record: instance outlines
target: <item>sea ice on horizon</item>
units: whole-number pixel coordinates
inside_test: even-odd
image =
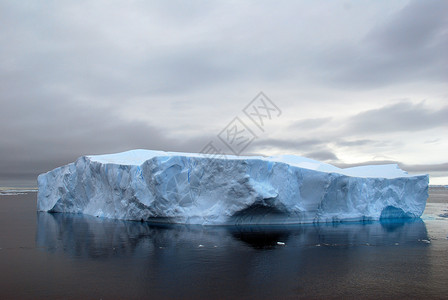
[[[213,225],[240,224],[277,224],[377,220],[387,218],[419,218],[424,211],[428,194],[428,175],[410,175],[399,169],[397,165],[375,165],[343,169],[303,157],[288,155],[267,157],[255,156],[229,156],[220,159],[204,154],[181,153],[146,150],[133,150],[122,153],[81,157],[72,163],[38,176],[38,211],[80,213],[101,217],[141,221]]]

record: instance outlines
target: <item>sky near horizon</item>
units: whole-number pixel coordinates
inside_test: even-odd
[[[38,174],[73,161],[81,155],[119,152],[136,148],[199,153],[211,140],[225,153],[232,153],[218,136],[237,116],[257,137],[240,153],[265,155],[294,154],[309,157],[342,167],[395,162],[410,173],[430,173],[430,184],[448,184],[448,1],[90,1],[0,1],[0,179],[35,179]],[[257,127],[243,111],[262,90],[280,112],[266,119],[263,128]]]

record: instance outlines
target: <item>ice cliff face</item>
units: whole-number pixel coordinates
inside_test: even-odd
[[[428,175],[411,176],[394,165],[371,166],[346,169],[340,169],[333,166],[297,156],[257,157],[243,157],[229,156],[225,159],[215,159],[204,154],[173,153],[145,150],[135,150],[116,154],[81,157],[75,162],[38,176],[39,191],[37,207],[39,211],[79,213],[102,217],[131,220],[212,225],[231,224],[273,224],[373,220],[384,218],[419,217],[423,213],[428,195]]]

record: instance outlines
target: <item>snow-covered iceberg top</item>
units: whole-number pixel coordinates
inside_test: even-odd
[[[288,164],[296,167],[325,172],[339,173],[348,176],[365,177],[375,177],[388,178],[405,177],[412,176],[400,169],[397,164],[375,165],[362,166],[342,169],[329,164],[303,157],[294,155],[285,155],[265,157],[263,156],[239,156],[227,155],[222,159],[237,160],[242,160],[255,159],[273,162],[279,162]],[[92,161],[107,164],[112,164],[140,166],[148,160],[157,157],[177,156],[188,157],[218,159],[216,156],[207,154],[195,153],[170,152],[139,149],[119,153],[100,155],[90,155],[86,157]]]
[[[213,225],[230,224],[272,224],[375,220],[383,218],[409,217],[416,218],[423,213],[428,195],[428,175],[411,176],[394,165],[375,165],[341,169],[331,165],[299,156],[287,155],[267,157],[255,156],[227,156],[221,159],[213,155],[142,150],[133,150],[122,153],[81,157],[75,162],[40,175],[38,179],[39,190],[37,207],[39,211],[79,213],[102,217],[132,220]]]

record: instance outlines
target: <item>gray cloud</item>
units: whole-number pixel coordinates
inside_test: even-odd
[[[444,163],[440,164],[426,164],[418,165],[400,164],[400,165],[403,169],[408,171],[411,172],[444,172],[446,177],[447,174],[448,176],[448,163]]]
[[[281,149],[287,153],[291,153],[303,155],[310,158],[317,160],[326,161],[338,161],[337,157],[332,150],[330,150],[328,146],[329,142],[324,141],[317,139],[290,140],[274,139],[273,138],[265,139],[261,138],[263,139],[255,140],[248,150],[253,151],[253,153],[263,153],[263,149],[264,150],[272,148]]]
[[[417,1],[412,1],[387,22],[378,26],[369,34],[367,38],[378,45],[380,49],[402,53],[402,51],[410,52],[417,51],[426,47],[431,46],[432,42],[437,42],[437,40],[446,28],[448,19],[446,12],[448,8],[448,3],[445,1],[436,1],[432,0],[427,2]]]
[[[286,151],[308,151],[320,146],[325,145],[325,141],[317,139],[308,139],[290,140],[270,138],[263,138],[255,140],[251,145],[251,149],[252,147],[256,152],[260,149],[265,149],[278,148],[283,149]]]
[[[72,161],[80,155],[121,151],[133,148],[146,148],[176,151],[198,151],[217,134],[230,118],[228,114],[236,114],[259,90],[263,90],[281,104],[286,120],[279,132],[283,135],[272,138],[259,137],[248,150],[266,155],[271,150],[307,155],[320,160],[338,161],[336,154],[344,146],[368,151],[389,142],[376,133],[432,130],[431,140],[443,145],[447,119],[448,106],[439,109],[433,104],[447,97],[446,88],[433,91],[434,86],[447,80],[447,55],[448,50],[446,2],[440,1],[410,2],[398,10],[399,4],[392,2],[378,2],[368,7],[359,2],[352,4],[350,10],[341,2],[287,1],[280,4],[259,1],[241,3],[192,1],[187,4],[181,1],[121,2],[97,1],[93,2],[59,1],[36,3],[32,1],[0,1],[0,129],[0,177],[31,176]],[[425,103],[415,104],[404,102],[368,111],[361,111],[370,88],[418,82],[412,90],[398,91],[399,96],[381,93],[382,100],[410,97],[415,92],[429,100]],[[360,112],[354,116],[333,105],[339,101],[349,105],[356,102]],[[307,108],[322,103],[307,117]],[[295,116],[301,120],[287,124]],[[401,140],[404,152],[407,141]],[[431,95],[439,99],[432,102]]]
[[[368,139],[361,139],[359,140],[343,140],[339,141],[336,143],[338,146],[347,147],[366,146],[365,145],[377,144],[378,142]]]
[[[305,156],[316,160],[323,161],[338,161],[338,159],[337,157],[332,151],[328,150],[318,150],[320,151],[315,151],[307,153]]]
[[[441,83],[448,81],[448,70],[446,66],[448,62],[448,58],[445,53],[448,53],[448,16],[446,12],[448,8],[448,2],[441,0],[436,1],[410,1],[408,5],[391,16],[389,20],[374,27],[363,39],[355,44],[342,44],[333,48],[322,61],[330,69],[324,74],[331,84],[340,84],[354,88],[386,86],[400,83],[420,81],[437,81]]]
[[[291,124],[289,128],[294,130],[295,129],[302,130],[311,129],[315,129],[320,127],[326,124],[332,120],[332,118],[331,117],[327,117],[325,118],[317,118],[300,120],[296,121],[292,124]]]
[[[42,107],[42,103],[20,103],[24,106],[8,107],[7,115],[0,119],[1,127],[8,130],[0,132],[0,138],[3,142],[0,146],[0,156],[9,158],[0,160],[0,173],[4,176],[11,174],[19,175],[22,173],[34,176],[39,173],[69,162],[82,155],[89,154],[114,152],[135,148],[145,147],[166,149],[175,146],[175,142],[166,137],[162,130],[137,122],[122,122],[113,114],[105,110],[98,110],[86,107],[53,101],[48,101],[46,106]],[[39,117],[35,116],[36,110],[40,110]]]
[[[198,152],[211,140],[211,136],[191,137],[180,141],[170,136],[168,132],[162,128],[137,121],[124,121],[113,112],[108,109],[102,109],[83,104],[64,102],[54,98],[45,100],[45,105],[40,101],[16,100],[14,104],[3,108],[0,120],[0,127],[4,129],[0,133],[0,158],[0,178],[17,177],[35,177],[39,174],[64,164],[74,161],[77,157],[88,154],[111,153],[140,148],[174,151]]]
[[[418,131],[425,130],[437,127],[448,127],[448,105],[438,110],[434,110],[427,107],[424,102],[418,104],[414,104],[410,102],[401,102],[394,104],[385,106],[381,108],[362,112],[348,119],[346,127],[346,131],[350,132],[365,133],[387,133],[399,131]]]

